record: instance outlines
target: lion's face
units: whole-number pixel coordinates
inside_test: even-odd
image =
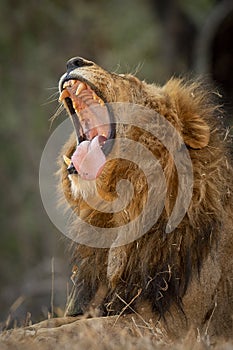
[[[131,165],[122,159],[108,161],[115,144],[114,140],[119,136],[125,136],[140,142],[150,149],[156,157],[162,158],[162,165],[165,169],[171,162],[169,155],[164,146],[145,132],[134,127],[125,128],[115,123],[114,114],[109,107],[110,103],[123,102],[144,106],[163,115],[178,131],[185,140],[185,144],[194,148],[203,148],[209,143],[209,128],[204,121],[197,115],[192,115],[192,111],[182,111],[180,117],[177,116],[177,106],[168,96],[165,89],[154,86],[141,81],[131,75],[109,73],[94,63],[78,57],[67,61],[67,72],[61,77],[59,85],[60,95],[60,101],[64,103],[73,123],[75,134],[67,144],[64,156],[64,161],[67,167],[66,175],[69,179],[73,198],[77,199],[81,193],[82,198],[92,197],[96,195],[96,186],[92,186],[92,180],[96,180],[98,191],[102,192],[102,196],[109,201],[114,200],[117,192],[109,188],[115,186],[120,177],[126,173]],[[136,193],[145,183],[138,169],[132,169],[136,182]],[[171,173],[172,169],[167,169],[167,173]]]
[[[118,133],[122,133],[116,124],[108,104],[114,102],[133,102],[137,101],[137,105],[144,102],[140,93],[141,83],[138,79],[130,75],[119,75],[105,71],[94,63],[81,58],[74,58],[67,62],[67,72],[61,77],[59,85],[60,95],[60,101],[63,102],[72,120],[75,131],[75,137],[70,142],[69,148],[64,156],[64,161],[67,166],[67,170],[72,190],[73,196],[77,198],[81,191],[83,196],[90,194],[93,195],[93,186],[90,190],[90,184],[89,180],[95,180],[101,176],[104,167],[106,172],[110,166],[114,169],[114,162],[105,167],[109,155],[114,145],[114,140]]]
[[[117,145],[115,141],[117,137],[127,137],[147,147],[159,161],[164,172],[167,183],[167,197],[165,205],[167,212],[171,212],[177,192],[177,178],[172,157],[164,145],[155,138],[149,132],[131,125],[127,127],[117,124],[111,108],[111,103],[129,103],[145,107],[154,112],[160,114],[174,126],[184,141],[184,145],[196,149],[205,148],[209,142],[209,128],[203,119],[191,109],[186,110],[179,102],[169,96],[168,89],[171,95],[177,88],[176,83],[172,86],[162,88],[142,82],[131,75],[109,73],[94,63],[78,57],[67,61],[67,72],[61,77],[59,85],[60,97],[70,116],[74,127],[75,133],[64,147],[63,184],[65,194],[72,206],[79,207],[78,212],[81,217],[92,217],[91,222],[97,225],[105,226],[107,222],[111,221],[112,216],[106,213],[105,202],[113,202],[118,196],[116,188],[118,182],[123,178],[133,182],[134,190],[134,199],[127,209],[114,214],[114,227],[131,220],[138,216],[148,196],[147,191],[148,184],[144,174],[138,167],[123,157],[111,159],[112,152],[116,152]],[[154,190],[158,198],[163,197],[164,185],[158,181],[159,177],[154,169],[153,176],[156,180]],[[94,211],[87,203],[89,198],[96,199]],[[103,209],[103,213],[98,216],[97,223],[92,214]],[[143,159],[149,172],[152,167],[148,159]],[[144,116],[144,124],[154,123],[145,116]],[[158,125],[156,129],[163,129],[164,125]],[[192,100],[191,92],[188,98]],[[157,206],[162,204],[158,200]],[[172,181],[172,187],[168,184]]]

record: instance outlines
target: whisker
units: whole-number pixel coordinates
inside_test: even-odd
[[[144,62],[139,62],[135,68],[133,73],[131,74],[136,75],[142,70],[143,67],[145,62],[143,61]]]
[[[57,109],[55,113],[53,114],[49,120],[50,122],[50,128],[51,128],[54,121],[65,109],[63,105],[60,105]]]
[[[58,98],[53,98],[55,99],[52,99],[42,104],[42,106],[44,106],[54,102],[57,102],[58,100]],[[51,98],[51,97],[50,96],[50,98]]]
[[[50,95],[47,100],[48,100],[56,96],[58,97],[59,95],[59,91],[56,91],[56,92]]]
[[[48,102],[43,103],[42,106],[47,105],[50,103],[52,103],[56,101],[58,101],[59,93],[57,90],[56,92],[50,95],[46,100]]]
[[[57,91],[53,93],[49,98],[50,98],[54,96],[59,96],[59,91]]]
[[[54,87],[50,87],[44,88],[47,90],[57,90],[59,88],[56,86]]]
[[[121,68],[121,64],[119,63],[118,63],[114,71],[115,74],[119,73],[119,72]]]

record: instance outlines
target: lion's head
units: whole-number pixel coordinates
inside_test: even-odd
[[[67,309],[67,314],[72,315],[83,313],[91,307],[92,303],[97,304],[101,314],[119,314],[126,304],[130,302],[130,308],[140,310],[141,305],[149,304],[152,311],[164,315],[174,303],[182,309],[182,300],[192,279],[200,274],[202,266],[211,253],[216,250],[224,223],[232,205],[232,171],[227,150],[217,122],[218,117],[221,113],[212,100],[213,95],[201,87],[201,83],[187,83],[173,79],[162,87],[142,81],[131,75],[109,73],[91,61],[78,57],[67,62],[67,71],[59,80],[60,100],[66,108],[72,120],[75,131],[61,151],[65,161],[60,163],[61,169],[62,192],[75,214],[71,229],[75,232],[79,231],[77,217],[98,231],[104,229],[105,237],[115,229],[114,234],[106,246],[102,241],[96,245],[91,243],[79,244],[82,240],[74,244],[74,286]],[[123,179],[129,181],[134,186],[130,196],[125,195],[126,204],[124,208],[120,204],[118,184]],[[179,204],[183,213],[172,229],[168,229],[169,218],[173,215],[180,192],[182,193]],[[186,163],[188,158],[191,162],[188,181],[186,175],[179,172],[186,171],[185,164],[178,169],[176,164]],[[143,220],[133,226],[126,226],[136,221],[142,211],[146,211]],[[136,144],[140,144],[148,153],[137,150]],[[147,227],[145,218],[154,222]],[[124,234],[124,239],[120,239],[116,231]],[[122,227],[130,227],[130,230],[122,231]],[[80,235],[88,236],[89,232],[85,231]],[[131,119],[127,124],[129,114]]]

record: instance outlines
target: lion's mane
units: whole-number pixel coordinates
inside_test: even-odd
[[[96,306],[102,316],[134,311],[139,313],[148,308],[160,317],[167,318],[168,312],[173,313],[174,321],[177,314],[185,314],[186,320],[194,319],[196,315],[200,324],[204,324],[211,317],[215,306],[216,322],[222,319],[222,326],[218,329],[231,329],[232,325],[231,315],[228,310],[233,308],[232,291],[232,278],[233,228],[233,204],[232,200],[233,176],[230,149],[230,139],[221,125],[222,112],[215,102],[215,95],[199,82],[188,83],[181,80],[172,79],[162,87],[142,82],[131,76],[123,76],[118,84],[118,76],[104,71],[99,71],[102,78],[98,81],[98,65],[93,70],[93,80],[101,92],[105,90],[105,81],[111,81],[113,91],[123,90],[122,78],[127,82],[126,86],[119,96],[106,92],[106,96],[114,102],[127,101],[137,103],[158,112],[174,125],[183,138],[192,160],[194,182],[192,199],[188,210],[179,226],[168,235],[165,231],[166,224],[175,202],[178,184],[176,169],[168,151],[148,133],[133,127],[125,132],[127,137],[146,146],[160,159],[167,183],[167,192],[164,210],[156,224],[145,235],[133,242],[119,247],[109,248],[94,248],[76,243],[72,244],[75,283],[67,307],[66,315],[75,315],[84,313]],[[135,198],[128,208],[128,216],[125,212],[117,213],[106,213],[90,208],[81,195],[74,198],[65,165],[60,162],[61,172],[62,194],[76,213],[90,223],[102,227],[116,227],[127,222],[129,214],[140,211],[147,186],[143,175],[139,168],[124,159],[108,162],[97,182],[97,186],[102,196],[106,198],[116,195],[116,185],[123,175],[135,185]],[[62,154],[72,155],[75,145],[72,136],[62,150]],[[216,281],[210,276],[220,274]],[[202,310],[195,315],[194,308]],[[71,228],[75,230],[75,218]]]

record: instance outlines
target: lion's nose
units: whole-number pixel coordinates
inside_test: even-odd
[[[93,62],[86,60],[80,57],[73,57],[75,58],[71,58],[67,63],[67,71],[70,71],[77,68],[88,66],[92,66],[93,64]]]

